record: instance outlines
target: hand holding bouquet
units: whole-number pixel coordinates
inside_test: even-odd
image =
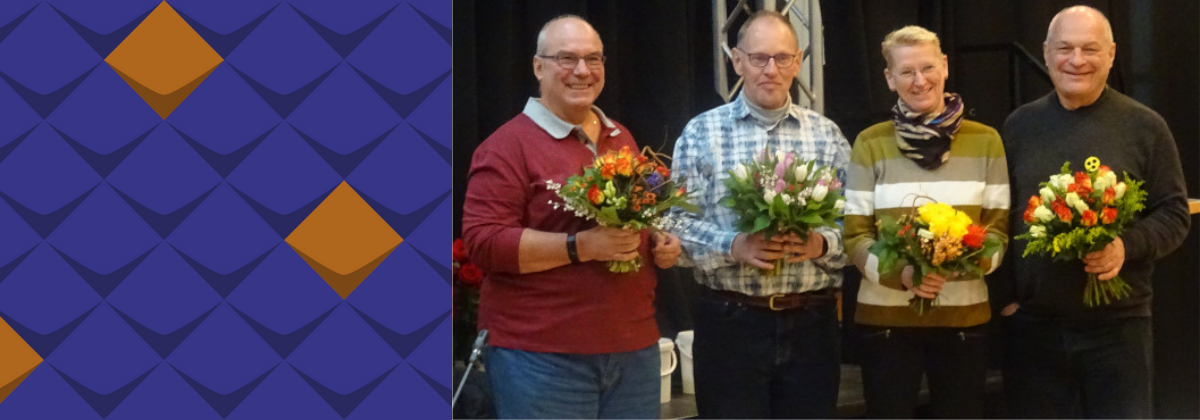
[[[835,170],[796,158],[794,152],[777,151],[772,154],[767,148],[756,159],[740,164],[729,172],[731,176],[723,180],[730,193],[719,202],[732,210],[739,217],[735,224],[737,230],[748,234],[763,233],[768,240],[774,236],[793,233],[803,238],[808,237],[808,231],[821,226],[836,227],[836,219],[840,216],[845,202],[841,192],[842,183],[837,179]],[[778,275],[787,256],[775,261],[775,268],[764,274]]]
[[[682,183],[671,179],[669,168],[661,160],[662,156],[647,148],[640,154],[633,154],[627,145],[618,152],[609,151],[595,161],[592,165],[584,168],[582,174],[569,177],[564,184],[558,184],[550,180],[546,180],[547,187],[563,199],[562,203],[548,202],[556,209],[574,212],[577,216],[595,220],[602,226],[640,231],[649,227],[663,229],[666,222],[663,214],[672,207],[679,207],[692,212],[698,211],[697,207],[688,201],[689,196]],[[641,255],[630,261],[608,261],[607,266],[611,272],[626,273],[641,270]]]
[[[1091,157],[1085,161],[1086,172],[1071,173],[1068,162],[1064,163],[1059,174],[1050,176],[1049,182],[1040,183],[1039,195],[1031,196],[1022,217],[1030,231],[1015,238],[1029,241],[1022,256],[1048,254],[1056,260],[1081,260],[1088,254],[1102,249],[1118,237],[1137,212],[1143,209],[1146,194],[1141,188],[1142,181],[1132,180],[1126,172],[1124,182],[1119,182],[1111,169],[1100,164],[1099,158]],[[1089,273],[1082,301],[1088,306],[1110,303],[1128,296],[1131,288],[1120,276],[1104,281],[1100,281],[1097,274]]]
[[[916,208],[916,214],[904,215],[898,218],[883,217],[877,222],[878,230],[876,241],[869,249],[879,260],[878,270],[881,274],[893,272],[907,264],[914,267],[913,287],[919,287],[926,274],[934,273],[945,276],[960,273],[983,274],[980,264],[982,258],[989,258],[999,251],[1001,244],[997,238],[987,236],[987,227],[974,223],[968,215],[944,203],[931,202]],[[920,315],[934,303],[931,299],[915,296],[910,300],[910,304]]]

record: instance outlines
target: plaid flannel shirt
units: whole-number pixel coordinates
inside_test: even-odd
[[[737,164],[751,160],[768,146],[773,150],[794,151],[800,159],[836,168],[838,179],[845,183],[845,169],[849,163],[850,145],[834,122],[815,112],[790,103],[787,116],[775,123],[760,120],[747,106],[743,93],[734,101],[701,114],[690,121],[676,143],[673,159],[673,175],[682,177],[700,209],[700,213],[690,213],[675,208],[672,212],[675,226],[672,230],[680,237],[684,251],[679,265],[695,267],[695,277],[699,283],[713,289],[732,291],[754,296],[767,296],[779,293],[796,293],[840,287],[842,282],[841,270],[849,260],[843,250],[841,229],[817,228],[829,246],[825,256],[804,262],[786,265],[779,277],[763,277],[758,268],[735,261],[731,254],[732,243],[738,232],[734,226],[737,216],[728,208],[718,203],[729,192],[722,181]]]

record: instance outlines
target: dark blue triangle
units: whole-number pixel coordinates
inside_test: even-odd
[[[444,159],[447,164],[452,165],[452,150],[444,146],[421,131],[414,126],[410,124],[410,127],[440,156]]]
[[[340,34],[312,19],[307,15],[294,7],[292,7],[318,34],[323,39],[345,60],[377,26],[398,6],[398,4],[377,18],[349,34]]]
[[[389,89],[360,71],[352,65],[346,63],[365,80],[371,88],[375,90],[400,116],[406,119],[442,82],[446,78],[450,75],[452,70],[450,70],[418,89],[408,94],[400,94]]]
[[[153,12],[154,8],[141,15],[122,27],[108,34],[100,34],[86,27],[70,17],[52,5],[50,5],[53,10],[68,23],[75,32],[82,38],[102,57],[107,57],[149,14]]]
[[[440,324],[446,317],[450,316],[451,310],[447,312],[418,329],[408,334],[402,334],[394,331],[374,320],[352,305],[346,303],[353,309],[366,321],[395,352],[403,358],[407,358]]]
[[[378,386],[399,364],[398,364],[367,384],[352,392],[344,395],[336,392],[324,386],[293,366],[293,369],[343,418],[349,416],[361,403],[368,396],[375,390]]]
[[[21,217],[32,228],[44,239],[48,237],[65,219],[69,214],[75,210],[95,189],[101,183],[99,183],[71,202],[61,207],[57,210],[47,215],[42,215],[26,207],[0,191],[0,197],[14,209]]]
[[[2,147],[0,147],[0,161],[5,160],[12,151],[26,138],[38,127],[35,124],[31,129],[19,136],[15,139]]]
[[[222,275],[206,267],[177,249],[172,245],[172,249],[184,259],[223,299],[228,297],[245,279],[278,245],[274,246],[265,252],[259,257],[237,270],[231,273]]]
[[[161,358],[166,359],[219,305],[219,304],[187,324],[172,332],[165,334],[160,334],[144,326],[125,314],[114,306],[113,309],[150,347],[154,349]]]
[[[271,346],[282,358],[286,359],[337,307],[336,305],[326,312],[307,324],[289,334],[281,334],[274,331],[263,325],[236,308],[230,305],[239,316],[251,326],[253,330]]]
[[[451,401],[451,389],[439,383],[425,374],[414,366],[410,365],[417,374],[430,385],[431,388],[449,404]]]
[[[367,144],[355,151],[345,155],[340,154],[326,147],[304,133],[299,129],[292,126],[302,139],[306,141],[343,179],[349,176],[366,157],[370,155],[377,146],[399,126],[399,122],[397,124]]]
[[[272,210],[252,199],[230,184],[230,186],[252,209],[278,233],[280,237],[285,238],[315,210],[336,187],[332,188],[304,206],[288,214],[280,214]]]
[[[137,378],[118,389],[108,394],[100,394],[90,389],[76,381],[52,365],[51,366],[57,373],[62,378],[99,414],[101,418],[105,418],[121,404],[128,396],[135,389],[144,381],[157,366],[153,367]]]
[[[101,178],[105,178],[130,155],[133,150],[153,132],[158,125],[156,125],[126,145],[106,155],[97,153],[83,145],[55,127],[47,123],[55,131],[99,174]]]
[[[235,72],[255,90],[284,120],[338,67],[333,67],[325,73],[315,79],[304,86],[288,94],[283,94],[277,93],[251,78],[233,66],[229,65]]]
[[[242,163],[249,154],[271,134],[278,124],[267,131],[252,141],[235,151],[225,155],[220,154],[204,146],[181,131],[168,123],[171,128],[195,150],[222,178],[226,177]]]
[[[33,7],[23,14],[0,28],[0,42],[3,42],[9,34],[27,18],[37,7],[41,3],[37,3]]]
[[[2,283],[20,263],[32,253],[34,249],[38,246],[36,244],[31,248],[27,252],[5,265],[0,268],[0,283]]]
[[[48,117],[99,65],[99,63],[76,79],[53,92],[45,95],[40,94],[20,84],[3,73],[0,73],[0,79],[2,79],[32,108],[44,119]]]
[[[448,285],[452,285],[451,275],[452,277],[452,269],[447,267],[443,266],[435,260],[419,250],[416,246],[410,248],[417,253],[426,262],[429,267],[439,274]]]
[[[165,239],[221,184],[218,184],[186,205],[169,214],[163,215],[156,212],[143,205],[122,192],[114,186],[113,190],[148,224],[159,234],[161,238]]]
[[[50,245],[52,249],[70,265],[75,271],[82,278],[99,294],[101,298],[106,298],[119,284],[125,280],[128,276],[158,245],[157,245],[124,266],[116,270],[109,274],[100,274],[81,264],[52,245]]]
[[[183,378],[188,385],[202,397],[208,405],[214,409],[222,418],[226,418],[255,388],[278,367],[278,364],[260,376],[241,388],[225,395],[220,394],[206,387],[180,371],[168,362],[167,364],[179,375]]]
[[[228,34],[222,35],[200,24],[195,20],[183,13],[176,10],[179,15],[204,39],[209,46],[223,58],[225,58],[243,42],[251,32],[253,32],[271,13],[279,5],[277,4],[267,11],[258,17],[242,27]]]
[[[447,191],[441,196],[432,200],[427,204],[420,208],[406,215],[402,215],[388,208],[360,191],[360,195],[402,238],[410,235],[437,207],[440,203],[450,195],[450,191]]]
[[[46,334],[39,334],[17,322],[13,319],[0,311],[0,317],[36,352],[45,360],[99,305],[97,304],[74,320],[61,327],[57,330]]]
[[[452,30],[428,16],[410,3],[409,5],[438,35],[442,37],[447,44],[452,46]]]

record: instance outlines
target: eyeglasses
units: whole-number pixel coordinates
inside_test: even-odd
[[[581,59],[584,61],[589,68],[601,68],[606,61],[606,56],[599,54],[592,54],[582,57],[572,54],[566,53],[562,53],[557,55],[538,55],[537,57],[544,59],[552,59],[563,68],[572,69],[576,67]]]
[[[917,70],[912,68],[908,68],[895,73],[897,78],[904,81],[909,81],[914,80]],[[937,66],[927,65],[920,68],[919,71],[926,79],[932,78],[936,74]]]
[[[771,59],[774,59],[776,66],[783,68],[789,67],[794,62],[798,55],[790,54],[783,54],[771,55],[759,53],[742,53],[747,56],[751,65],[755,67],[765,67]]]

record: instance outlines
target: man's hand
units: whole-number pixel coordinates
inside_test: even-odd
[[[638,254],[638,248],[641,242],[641,235],[639,231],[627,230],[599,226],[576,233],[576,241],[577,251],[580,261],[626,261],[635,259]]]
[[[773,262],[783,256],[784,239],[780,234],[767,241],[762,233],[749,234],[739,233],[734,239],[731,249],[731,254],[735,260],[746,263],[765,270],[769,270],[774,268]]]
[[[822,257],[826,251],[825,246],[825,239],[823,235],[812,230],[809,230],[806,237],[801,237],[793,232],[783,236],[784,243],[783,250],[787,258],[786,263],[796,263],[818,258]]]
[[[1087,254],[1084,259],[1086,273],[1098,274],[1098,280],[1105,281],[1113,278],[1118,275],[1125,261],[1125,248],[1121,238],[1117,237],[1110,243],[1100,250]]]
[[[914,268],[910,265],[906,265],[903,270],[901,276],[901,281],[903,285],[917,296],[928,299],[935,299],[942,289],[943,284],[947,281],[947,277],[942,276],[936,273],[928,273],[922,279],[921,285],[915,288],[913,286],[912,277],[914,273]]]
[[[677,236],[668,232],[658,231],[653,234],[654,243],[653,252],[656,265],[660,268],[666,269],[675,265],[681,253],[681,242]]]

